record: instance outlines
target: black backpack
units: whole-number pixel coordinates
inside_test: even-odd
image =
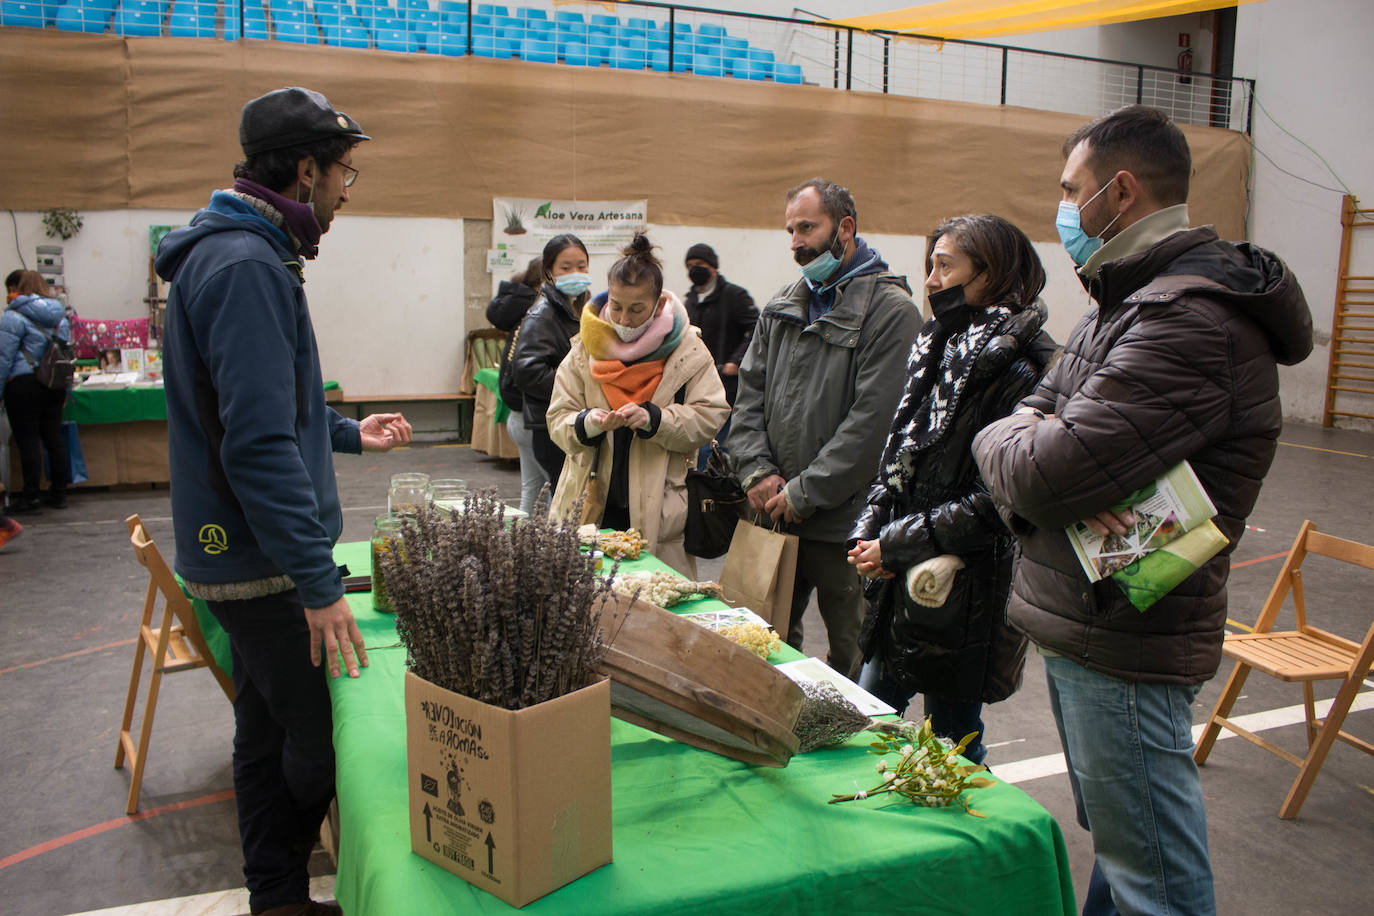
[[[41,357],[37,360],[21,348],[26,360],[30,365],[38,382],[45,387],[55,390],[66,390],[73,385],[75,370],[75,347],[73,342],[62,340],[35,325],[36,329],[44,336],[48,343]]]

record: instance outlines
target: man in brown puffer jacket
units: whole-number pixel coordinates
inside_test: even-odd
[[[1059,232],[1094,303],[1072,333],[1061,358],[1016,413],[985,428],[973,443],[978,466],[1023,547],[1008,614],[1042,652],[1081,826],[1092,830],[1096,862],[1083,913],[1215,913],[1201,783],[1192,756],[1190,703],[1220,662],[1229,560],[1272,461],[1282,420],[1276,364],[1300,363],[1312,348],[1311,316],[1297,281],[1277,256],[1251,245],[1222,242],[1211,228],[1188,229],[1186,202],[1191,159],[1183,133],[1156,109],[1133,105],[1085,125],[1065,142]],[[1063,529],[1081,519],[1100,534],[1124,532],[1133,519],[1110,512],[1110,507],[1184,460],[1189,462],[1218,509],[1215,521],[1231,544],[1144,613],[1137,611],[1113,580],[1089,583]]]

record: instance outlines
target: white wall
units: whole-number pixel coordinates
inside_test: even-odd
[[[1256,106],[1252,136],[1256,148],[1292,173],[1335,190],[1341,185],[1311,151],[1279,128],[1279,124],[1320,153],[1366,207],[1374,204],[1374,158],[1368,153],[1374,142],[1374,119],[1366,97],[1372,74],[1367,45],[1374,34],[1374,4],[1332,0],[1307,0],[1301,3],[1268,2],[1238,6],[1235,74],[1257,80],[1256,98],[1270,114]],[[1304,288],[1318,330],[1316,351],[1302,365],[1281,371],[1285,414],[1300,419],[1320,421],[1324,399],[1337,271],[1342,191],[1321,189],[1280,171],[1262,156],[1254,156],[1249,234],[1255,242],[1278,252],[1296,273]],[[1363,230],[1363,241],[1356,251],[1356,266],[1366,275],[1374,272],[1374,230]],[[1341,425],[1371,428],[1367,421],[1341,420]],[[1362,412],[1374,413],[1374,402],[1366,398]]]
[[[306,287],[326,378],[338,380],[349,394],[404,395],[458,391],[466,330],[463,311],[463,220],[353,216],[343,212],[321,242],[319,258],[305,265]],[[62,244],[70,302],[83,318],[117,319],[147,317],[147,271],[150,225],[184,225],[193,211],[121,210],[83,212],[84,229],[66,242],[44,237],[40,213],[16,212],[18,250],[32,269],[37,245]],[[5,273],[19,265],[12,222],[0,222],[0,251],[7,252]]]

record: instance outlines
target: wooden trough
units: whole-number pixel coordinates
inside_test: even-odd
[[[793,730],[805,696],[801,688],[758,655],[684,618],[647,603],[613,594],[602,608],[601,627],[607,650],[600,671],[610,678],[612,715],[684,743],[751,764],[783,767],[800,746]]]

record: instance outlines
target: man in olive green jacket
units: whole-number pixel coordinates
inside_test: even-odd
[[[787,195],[786,226],[803,278],[783,288],[764,308],[740,370],[740,385],[727,446],[753,509],[785,524],[800,538],[787,642],[802,647],[802,618],[814,589],[829,634],[829,664],[842,674],[856,678],[862,660],[856,643],[863,614],[863,593],[858,575],[846,559],[845,541],[864,504],[865,492],[875,473],[902,388],[907,355],[923,320],[904,278],[891,273],[879,254],[857,236],[857,212],[849,190],[818,177],[793,189]]]

